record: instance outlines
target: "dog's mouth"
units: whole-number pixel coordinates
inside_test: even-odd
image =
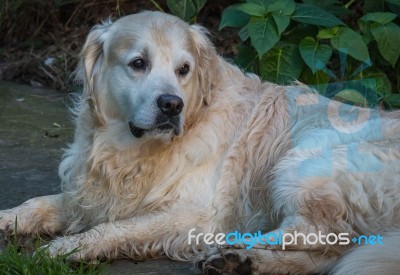
[[[134,137],[139,138],[143,137],[145,133],[150,132],[159,132],[157,133],[169,132],[173,130],[175,135],[179,135],[180,131],[179,126],[171,122],[166,122],[149,129],[146,129],[140,128],[136,126],[130,121],[129,122],[129,127],[131,132]]]

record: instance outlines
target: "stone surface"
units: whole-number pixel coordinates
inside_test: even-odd
[[[63,151],[67,143],[72,141],[73,133],[73,126],[67,111],[68,96],[52,91],[34,88],[0,81],[0,209],[10,208],[18,205],[30,198],[43,195],[54,194],[60,192],[60,185],[57,170]],[[106,267],[105,272],[113,274],[198,274],[197,270],[189,263],[174,262],[167,259],[161,259],[135,263],[134,261],[122,260],[115,261]]]
[[[133,261],[123,260],[119,260],[106,267],[105,271],[113,275],[118,275],[133,274],[137,275],[142,274],[146,274],[161,275],[159,274],[168,275],[180,275],[201,274],[193,265],[188,263],[176,262],[166,259],[160,259],[156,260],[151,260],[143,262],[134,263]]]
[[[53,91],[47,91],[0,81],[0,209],[12,207],[17,205],[32,197],[57,193],[61,190],[57,171],[63,149],[72,139],[73,128],[66,111],[65,96]]]

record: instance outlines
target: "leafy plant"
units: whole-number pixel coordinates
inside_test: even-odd
[[[400,28],[398,24],[400,12],[400,0],[372,1],[366,0],[362,3],[352,0],[347,3],[336,0],[305,0],[301,1],[287,0],[248,0],[229,6],[223,12],[219,28],[230,27],[239,28],[238,35],[242,41],[238,48],[236,63],[244,69],[258,74],[265,80],[283,84],[287,84],[297,79],[307,84],[314,84],[321,93],[332,96],[328,84],[337,82],[346,83],[360,82],[365,89],[347,89],[342,85],[342,90],[336,90],[343,100],[360,105],[372,105],[378,102],[385,104],[388,108],[400,108],[399,84],[400,66],[398,61],[400,53]],[[361,7],[365,10],[361,13],[357,10]],[[356,10],[349,9],[356,4]],[[364,81],[371,77],[374,81]],[[365,100],[360,100],[360,92]],[[375,4],[380,1],[381,5]]]
[[[174,15],[175,15],[186,21],[190,21],[195,18],[195,17],[201,9],[202,9],[206,2],[206,0],[167,0],[166,2],[168,7]]]

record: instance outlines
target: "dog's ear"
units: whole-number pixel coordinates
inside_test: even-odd
[[[197,25],[191,25],[190,28],[190,33],[192,40],[193,45],[196,56],[197,70],[197,79],[203,98],[204,103],[207,104],[209,103],[211,96],[211,92],[214,86],[215,86],[215,82],[218,78],[217,73],[217,62],[219,58],[213,45],[208,37],[208,33],[207,29],[201,26]]]
[[[108,33],[107,32],[111,24],[111,20],[109,20],[95,26],[90,32],[88,36],[80,54],[80,59],[78,67],[75,73],[76,77],[83,83],[84,87],[83,92],[83,96],[85,96],[88,101],[91,108],[97,109],[96,98],[94,94],[94,89],[96,78],[99,72],[104,58],[103,45]]]

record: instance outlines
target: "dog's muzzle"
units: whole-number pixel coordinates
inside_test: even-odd
[[[175,135],[180,135],[180,120],[179,115],[182,111],[184,106],[183,100],[179,97],[174,95],[168,94],[163,94],[158,97],[157,101],[157,105],[159,109],[160,113],[157,117],[156,121],[154,126],[147,129],[137,127],[133,122],[129,121],[129,126],[130,130],[134,137],[139,138],[143,137],[146,132],[156,131],[159,133],[165,132],[169,132],[173,130]]]

